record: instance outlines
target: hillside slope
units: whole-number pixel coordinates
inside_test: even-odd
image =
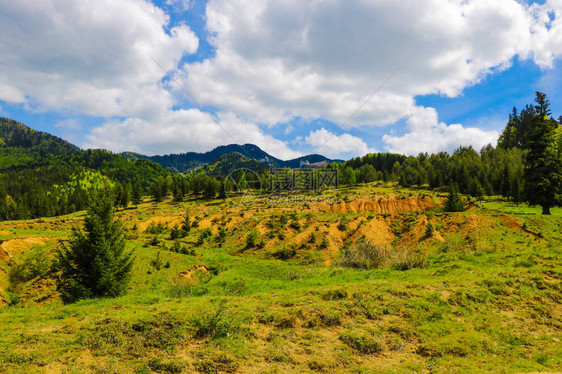
[[[15,166],[20,166],[34,161],[38,161],[47,157],[77,152],[81,149],[62,139],[47,133],[37,131],[30,128],[19,122],[5,118],[0,118],[0,170],[6,169]]]

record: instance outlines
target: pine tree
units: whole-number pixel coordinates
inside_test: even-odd
[[[533,205],[538,205],[542,206],[542,214],[549,215],[551,207],[560,204],[560,196],[562,192],[562,162],[558,157],[556,147],[555,136],[556,122],[550,118],[549,102],[544,93],[537,92],[533,119],[530,123],[527,138],[527,143],[529,151],[525,160],[525,193],[527,201]]]
[[[466,209],[461,199],[458,191],[458,187],[454,184],[450,187],[450,191],[444,205],[444,212],[460,212]]]
[[[100,297],[116,297],[125,293],[130,278],[133,261],[132,253],[125,253],[125,241],[122,225],[118,220],[114,220],[114,213],[111,199],[107,196],[100,195],[93,198],[84,223],[84,231],[74,228],[70,241],[69,247],[64,247],[57,253],[57,257],[61,271],[57,284],[57,288],[60,292],[64,303],[70,303],[82,299]]]
[[[509,169],[507,165],[504,165],[503,172],[502,170],[501,188],[501,192],[502,196],[503,196],[509,199],[509,198],[511,194],[511,184],[512,182],[510,176]]]
[[[123,209],[127,208],[128,205],[130,201],[130,185],[128,184],[124,184],[121,189],[119,199],[119,204]]]
[[[141,182],[137,182],[133,185],[131,197],[132,203],[136,206],[138,206],[142,201],[142,192],[143,194],[142,187],[140,183]]]
[[[164,179],[161,177],[156,180],[152,186],[151,190],[151,194],[155,202],[161,202],[167,194]]]
[[[347,166],[343,171],[343,180],[344,184],[348,185],[353,186],[356,184],[356,177],[355,172],[351,167]]]
[[[215,179],[210,177],[206,177],[205,179],[204,186],[204,191],[203,191],[205,199],[211,199],[215,198],[219,188],[219,184]]]
[[[181,187],[181,181],[174,181],[172,187],[172,193],[174,197],[174,201],[179,202],[183,201],[184,199],[184,195],[183,191]]]

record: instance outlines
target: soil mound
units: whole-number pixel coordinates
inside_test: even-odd
[[[0,261],[10,262],[4,258],[6,257],[10,259],[14,256],[19,254],[37,245],[42,246],[46,244],[47,240],[42,237],[29,237],[27,238],[11,239],[0,242]]]
[[[369,200],[361,200],[349,202],[342,202],[335,204],[330,204],[322,203],[316,204],[311,207],[311,211],[316,212],[347,213],[385,213],[389,214],[400,213],[405,213],[415,211],[425,211],[440,206],[443,198],[434,198],[427,196],[422,198],[418,197],[411,197],[403,199]]]

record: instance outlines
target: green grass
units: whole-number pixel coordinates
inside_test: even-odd
[[[435,215],[436,228],[445,240],[425,239],[417,244],[427,256],[425,267],[408,269],[389,265],[367,270],[315,263],[307,265],[299,256],[284,261],[259,250],[242,251],[246,237],[256,223],[276,214],[270,211],[256,212],[242,222],[254,222],[229,231],[226,244],[220,247],[211,239],[195,247],[199,227],[180,243],[194,248],[195,255],[187,255],[144,244],[154,235],[137,231],[126,245],[135,252],[136,260],[129,293],[117,299],[87,300],[64,306],[57,303],[25,308],[13,307],[0,308],[0,324],[10,328],[0,329],[0,372],[10,373],[55,371],[148,373],[153,372],[354,372],[465,372],[499,372],[562,371],[562,313],[561,300],[562,220],[557,209],[551,217],[536,216],[526,207],[496,201],[483,203],[483,208],[456,214]],[[203,210],[192,213],[192,218],[222,206],[190,203],[143,204],[138,212],[130,210],[121,212],[128,228],[140,217],[179,215],[187,208]],[[71,225],[52,219],[47,230],[41,230],[41,223],[33,223],[33,229],[17,223],[7,229],[16,237],[36,236],[65,238]],[[177,283],[178,274],[203,265],[210,270],[197,284]],[[413,223],[425,213],[397,215],[394,220],[403,222],[403,240],[408,240]],[[312,218],[322,223],[337,224],[344,215],[321,213]],[[510,228],[501,216],[506,214],[529,231]],[[171,264],[156,270],[151,264],[160,250],[161,262]],[[168,248],[173,244],[165,231],[159,237]],[[351,220],[369,214],[345,214]],[[26,285],[32,289],[34,279]],[[318,246],[322,235],[317,233]]]

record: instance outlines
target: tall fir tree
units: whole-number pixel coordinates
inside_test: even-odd
[[[135,207],[139,205],[142,201],[142,197],[143,193],[141,184],[138,181],[133,185],[131,195],[131,200]]]
[[[461,212],[466,210],[465,206],[460,196],[458,186],[454,183],[450,188],[449,194],[444,204],[444,212]]]
[[[525,191],[526,199],[530,204],[542,206],[542,214],[549,215],[552,207],[560,204],[560,196],[562,192],[562,162],[558,157],[555,139],[555,132],[557,124],[550,116],[550,104],[544,93],[536,92],[536,102],[533,119],[529,124],[527,139],[528,153],[525,159]]]
[[[108,195],[101,194],[93,198],[84,222],[84,231],[74,228],[70,241],[69,247],[65,246],[57,253],[57,257],[61,271],[57,284],[57,288],[60,292],[64,303],[70,303],[82,299],[101,297],[116,297],[124,294],[130,279],[132,266],[134,259],[132,253],[125,253],[125,240],[122,226],[120,221],[114,219],[113,203]]]

